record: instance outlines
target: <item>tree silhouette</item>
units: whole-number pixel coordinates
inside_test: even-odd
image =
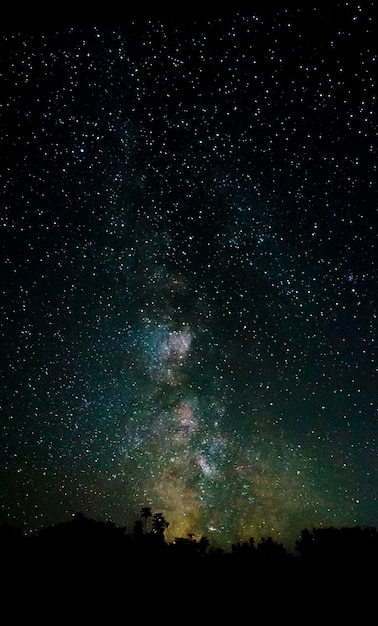
[[[151,507],[142,507],[141,512],[141,517],[144,518],[144,534],[147,534],[147,519],[152,517]]]
[[[232,552],[235,557],[239,559],[242,558],[255,558],[257,553],[256,550],[255,541],[253,537],[252,537],[247,541],[242,542],[238,542],[232,545]]]
[[[157,537],[162,540],[164,540],[164,533],[167,528],[168,528],[169,524],[165,519],[162,513],[155,513],[153,517],[153,524],[152,533]]]
[[[199,551],[201,555],[204,555],[210,545],[210,541],[209,540],[206,536],[202,536],[199,541],[198,547],[199,545]]]
[[[177,537],[174,541],[175,552],[179,554],[184,557],[193,557],[204,556],[210,544],[208,538],[204,536],[197,542],[193,533],[188,533],[187,538]]]
[[[141,520],[136,520],[133,527],[133,534],[134,538],[139,539],[143,536],[144,531],[143,524]]]
[[[303,563],[324,568],[335,567],[346,572],[363,568],[370,569],[378,560],[378,534],[376,528],[363,528],[358,527],[346,528],[339,528],[329,527],[327,528],[313,528],[311,533],[308,529],[302,530],[300,539],[296,543],[296,549],[299,553]]]

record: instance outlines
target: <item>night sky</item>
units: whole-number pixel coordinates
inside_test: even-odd
[[[225,548],[240,539],[269,537],[289,547],[304,527],[378,525],[378,465],[375,344],[376,326],[377,91],[376,87],[377,57],[373,2],[290,3],[274,10],[267,2],[251,12],[208,15],[131,15],[118,23],[72,24],[4,29],[0,39],[1,311],[1,408],[0,521],[23,526],[28,533],[69,518],[79,510],[90,517],[123,525],[130,532],[144,505],[163,513],[169,524],[168,539],[193,533]]]

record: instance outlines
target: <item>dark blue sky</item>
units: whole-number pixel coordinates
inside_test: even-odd
[[[376,35],[372,2],[339,2],[325,9],[315,2],[296,8],[292,6],[210,16],[135,16],[120,24],[65,24],[31,29],[11,24],[1,38],[1,257],[3,268],[1,283],[1,420],[0,519],[34,530],[80,511],[91,516],[131,526],[143,505],[164,512],[172,537],[192,532],[224,545],[244,538],[270,536],[289,545],[302,528],[329,525],[377,525],[376,364],[375,356],[376,312],[375,224],[376,216]]]

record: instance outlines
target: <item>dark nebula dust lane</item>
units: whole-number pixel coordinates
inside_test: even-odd
[[[143,505],[162,512],[169,523],[167,537],[207,536],[212,544],[226,546],[241,539],[269,537],[290,546],[304,527],[377,525],[376,241],[377,176],[376,27],[372,2],[337,2],[325,8],[317,1],[305,5],[205,16],[132,18],[117,24],[8,29],[0,36],[1,316],[1,413],[0,520],[32,530],[70,518],[77,511],[131,528]]]

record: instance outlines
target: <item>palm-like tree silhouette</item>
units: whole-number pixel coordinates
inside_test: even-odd
[[[144,534],[148,533],[147,532],[147,519],[152,517],[151,507],[142,507],[141,512],[141,517],[144,518]]]

